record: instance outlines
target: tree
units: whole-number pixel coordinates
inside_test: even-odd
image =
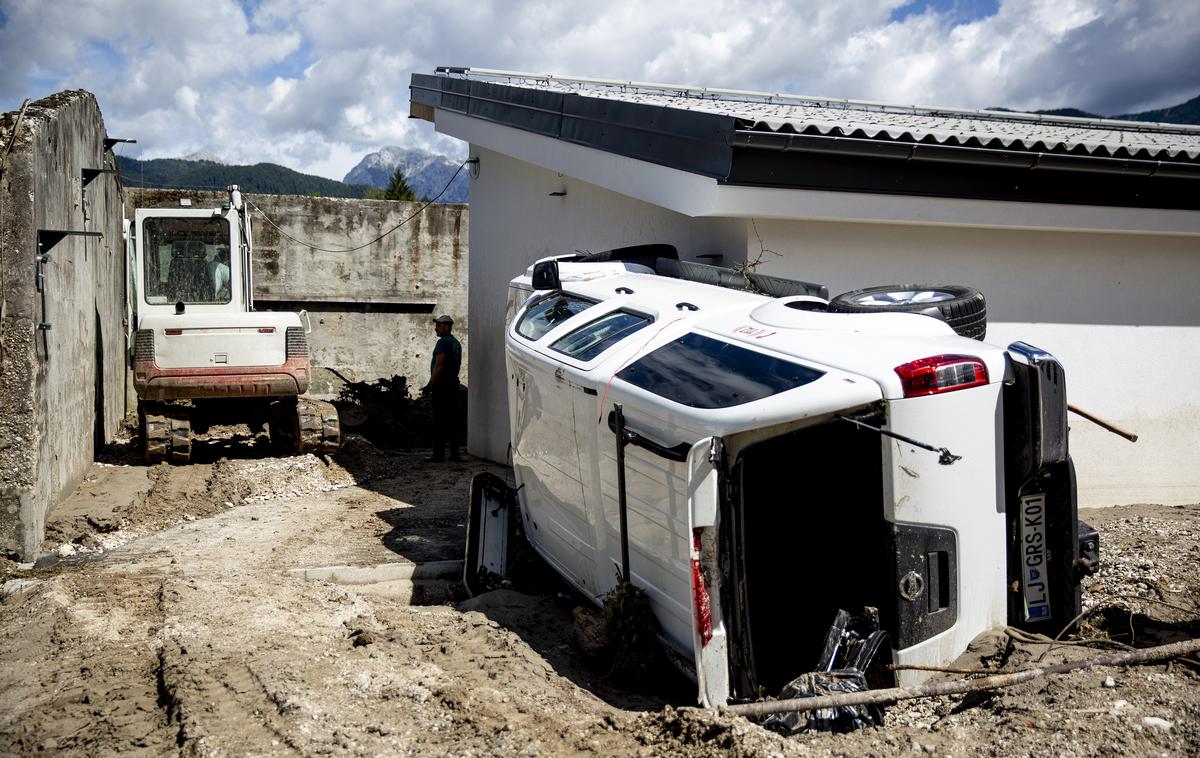
[[[384,192],[384,198],[389,200],[398,201],[417,201],[417,195],[407,182],[401,169],[398,167],[392,176],[388,186]]]

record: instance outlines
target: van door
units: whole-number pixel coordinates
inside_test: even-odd
[[[596,595],[592,573],[593,560],[592,529],[585,508],[575,430],[574,388],[565,380],[561,367],[542,361],[524,361],[514,355],[513,366],[521,390],[513,433],[513,462],[519,482],[529,490],[524,498],[527,534],[542,555],[581,591],[590,596]]]
[[[723,440],[719,437],[706,437],[691,447],[687,459],[688,525],[691,538],[691,563],[693,623],[693,646],[699,701],[704,708],[725,704],[729,696],[729,676],[726,633],[722,618],[718,558],[722,467],[724,463]]]

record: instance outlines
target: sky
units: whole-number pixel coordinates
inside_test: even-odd
[[[109,135],[139,140],[118,150],[134,158],[178,157],[204,150],[229,163],[271,162],[339,180],[365,155],[384,146],[413,147],[461,158],[467,147],[407,114],[409,76],[443,65],[789,93],[808,96],[971,108],[1000,106],[1025,110],[1074,107],[1109,116],[1177,104],[1200,94],[1200,0],[655,0],[202,0],[0,0],[0,111],[17,110],[24,98],[36,99],[64,89],[86,89],[97,96]]]

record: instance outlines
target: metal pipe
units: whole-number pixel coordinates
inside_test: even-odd
[[[627,443],[624,422],[622,404],[614,404],[618,490],[618,498],[622,575],[624,581],[631,582],[628,546],[626,486],[625,477],[625,459],[624,450]]]

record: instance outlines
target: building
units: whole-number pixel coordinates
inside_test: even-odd
[[[1080,478],[1081,505],[1200,502],[1200,429],[1192,422],[1200,397],[1200,297],[1200,127],[1087,120],[1002,112],[959,110],[453,68],[411,77],[411,114],[470,144],[472,163],[469,305],[472,323],[470,451],[486,458],[505,461],[508,437],[502,328],[507,280],[544,255],[652,242],[673,243],[684,258],[725,265],[759,260],[758,271],[828,284],[831,294],[874,284],[938,282],[975,285],[989,298],[988,342],[1005,345],[1020,338],[1057,354],[1067,368],[1071,402],[1139,433],[1134,445],[1073,416],[1071,444]]]

